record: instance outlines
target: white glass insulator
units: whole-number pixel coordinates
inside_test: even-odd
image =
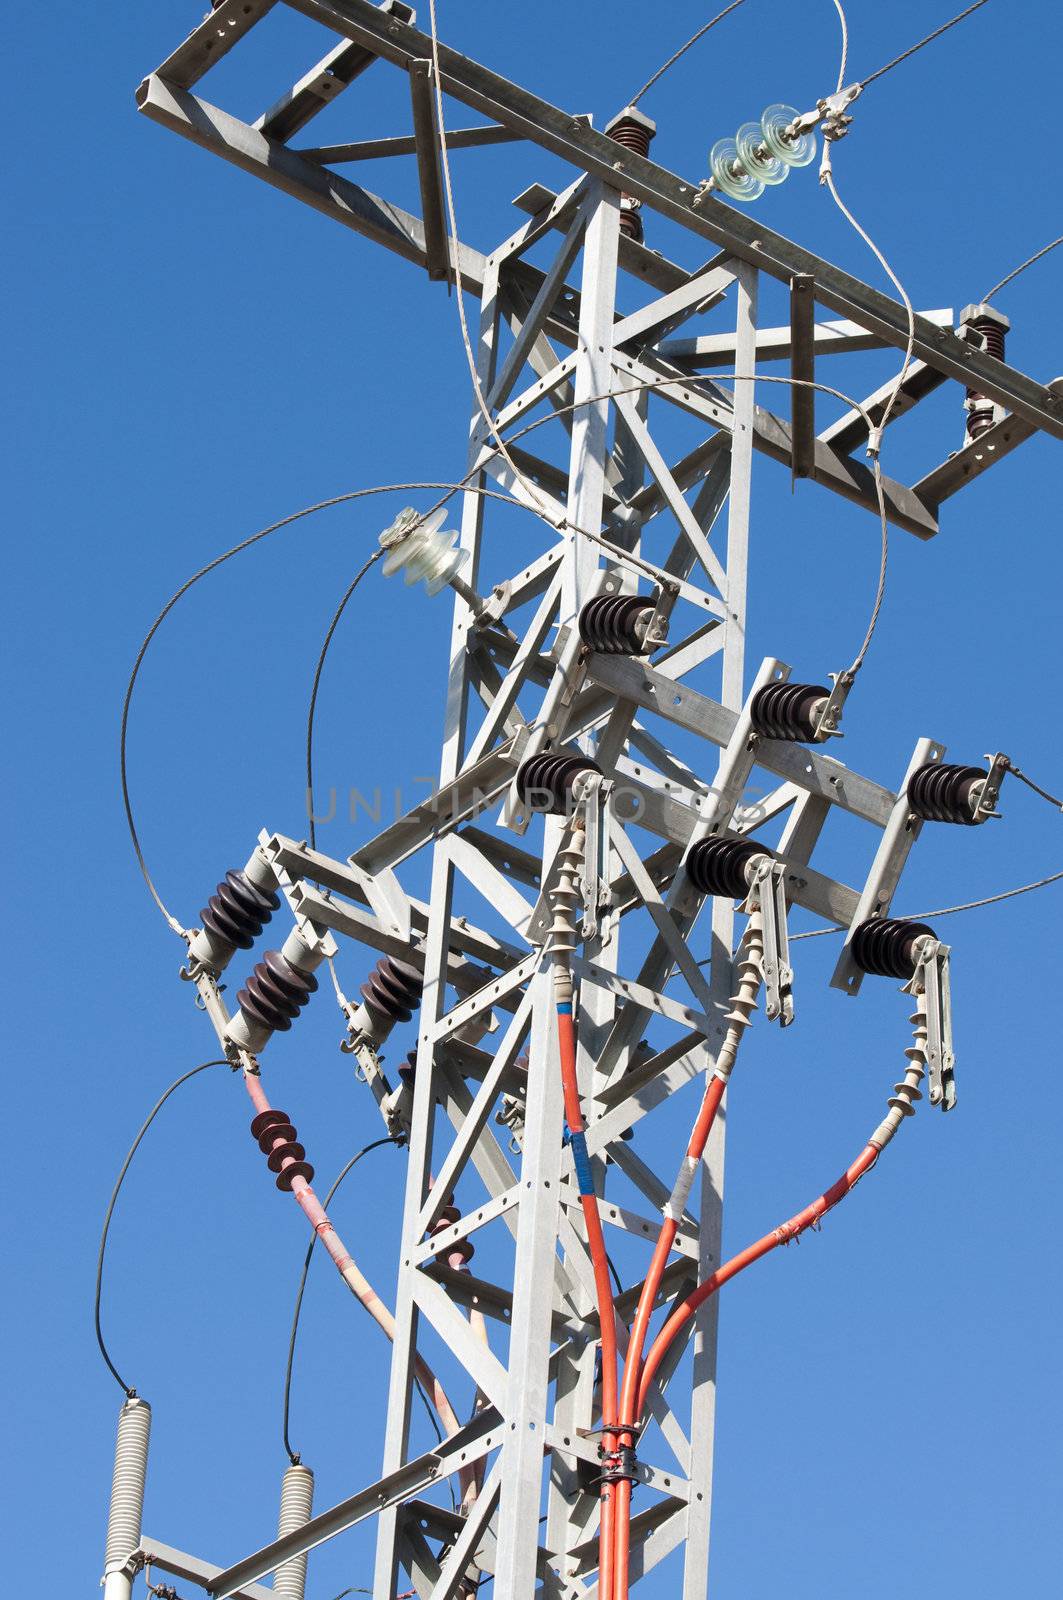
[[[766,108],[761,120],[761,129],[763,140],[770,152],[787,166],[806,166],[815,158],[817,146],[815,135],[810,132],[801,133],[795,137],[788,137],[788,130],[801,114],[795,108],[782,104],[776,104]]]
[[[424,580],[428,595],[438,594],[468,560],[470,551],[453,548],[459,536],[454,530],[442,531],[442,525],[446,519],[446,509],[438,509],[420,521],[417,513],[407,507],[381,537],[388,551],[382,566],[385,576],[395,575],[401,571],[408,586]]]
[[[750,202],[758,198],[764,191],[764,182],[747,171],[740,160],[735,139],[726,138],[718,141],[711,150],[709,160],[710,170],[718,188],[733,199],[743,202]]]
[[[789,174],[789,167],[775,155],[766,149],[762,125],[758,122],[748,122],[738,129],[735,140],[739,160],[747,172],[768,185],[780,184]]]

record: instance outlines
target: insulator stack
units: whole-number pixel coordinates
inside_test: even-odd
[[[756,997],[763,978],[763,923],[761,910],[757,907],[751,912],[736,963],[738,982],[736,993],[730,997],[731,1010],[726,1014],[728,1027],[716,1061],[714,1072],[717,1077],[728,1079],[734,1064],[743,1034],[750,1025],[753,1013],[757,1010]]]
[[[616,142],[639,156],[648,157],[650,144],[656,132],[656,124],[633,106],[627,106],[605,127],[605,133]],[[622,193],[620,204],[620,231],[638,243],[643,243],[644,231],[640,215],[641,201],[635,197]]]
[[[298,1142],[297,1131],[286,1113],[274,1108],[258,1114],[251,1122],[251,1133],[265,1156],[270,1171],[276,1174],[276,1188],[290,1192],[293,1179],[299,1177],[310,1183],[314,1176],[314,1169],[305,1159],[305,1148]]]
[[[977,332],[984,339],[984,353],[1001,361],[1005,360],[1005,342],[1010,323],[1006,316],[987,305],[967,306],[961,316],[961,326]],[[992,427],[1002,413],[991,399],[973,388],[967,388],[965,405],[967,410],[966,438],[968,442],[974,441]]]
[[[822,685],[780,682],[766,685],[754,695],[750,710],[754,731],[763,737],[794,742],[811,742],[817,739],[816,724],[830,691]]]
[[[280,951],[267,951],[263,960],[256,965],[244,988],[238,992],[237,998],[241,1011],[261,1028],[272,1031],[287,1031],[318,985],[312,973],[301,970]]]
[[[313,1508],[314,1478],[312,1470],[300,1463],[294,1463],[286,1469],[282,1482],[278,1527],[278,1537],[295,1532],[310,1520]],[[272,1592],[289,1600],[304,1600],[306,1584],[307,1554],[305,1553],[290,1560],[277,1569],[273,1579]]]
[[[937,763],[920,767],[908,780],[907,793],[913,815],[922,819],[960,825],[973,825],[983,820],[977,813],[977,804],[988,773],[979,767]]]
[[[124,1401],[119,1414],[105,1552],[104,1589],[105,1600],[129,1600],[133,1577],[124,1570],[129,1557],[140,1546],[143,1506],[151,1423],[151,1406],[138,1396],[131,1396]]]
[[[423,976],[418,969],[393,957],[387,956],[378,961],[359,991],[365,1003],[374,1035],[382,1037],[400,1022],[407,1022],[420,1004],[423,987]]]
[[[635,655],[647,653],[653,647],[646,644],[646,634],[656,603],[652,598],[626,595],[600,595],[587,602],[581,610],[578,623],[580,638],[589,649],[608,654]]]
[[[250,949],[280,904],[273,868],[260,851],[256,851],[243,869],[229,871],[217,886],[214,894],[200,912],[202,928],[191,940],[189,954],[193,962],[219,973],[226,967],[237,949]]]
[[[540,754],[532,757],[518,769],[516,785],[519,798],[531,810],[549,814],[566,815],[572,809],[574,789],[579,778],[586,773],[600,774],[600,769],[594,761],[577,753],[562,752]]]
[[[416,1075],[416,1061],[417,1057],[416,1050],[411,1049],[404,1060],[397,1068],[397,1075],[402,1085],[411,1092],[414,1087]]]
[[[468,1264],[475,1252],[472,1242],[465,1237],[440,1250],[436,1257],[438,1262],[455,1270],[468,1270]],[[433,1238],[445,1231],[461,1220],[462,1214],[450,1196],[448,1203],[428,1230],[428,1238]]]
[[[745,898],[749,885],[747,870],[750,862],[755,858],[769,855],[763,844],[750,840],[711,837],[698,841],[691,849],[686,860],[687,877],[700,893],[732,899]]]
[[[895,919],[880,918],[863,922],[854,931],[850,945],[850,953],[855,964],[866,974],[898,978],[906,981],[912,977],[917,967],[920,941],[937,938],[933,930],[925,923]]]

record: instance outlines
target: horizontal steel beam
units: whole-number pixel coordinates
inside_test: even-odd
[[[447,93],[491,119],[509,127],[582,170],[618,188],[664,216],[784,282],[805,274],[814,277],[817,301],[903,351],[909,342],[909,320],[905,306],[765,226],[762,215],[745,215],[646,158],[617,145],[614,139],[441,43],[438,47],[442,86]],[[914,317],[913,354],[957,381],[972,386],[1055,437],[1063,440],[1063,402],[1039,383],[985,353],[972,350],[950,330]],[[415,27],[384,18],[368,0],[286,0],[294,9],[369,47],[400,67],[432,54],[432,40]]]
[[[714,334],[664,340],[657,348],[659,353],[678,366],[702,367],[717,364],[733,365],[736,349],[734,332]],[[814,342],[817,356],[882,349],[886,343],[882,338],[846,319],[816,322],[814,332]],[[788,361],[792,358],[791,326],[787,325],[758,329],[756,336],[757,362]],[[936,326],[953,327],[954,311],[948,308],[923,311],[919,316]]]
[[[301,148],[298,153],[304,157],[324,164],[340,164],[414,154],[416,150],[416,139],[413,135],[364,140],[353,143]],[[519,141],[521,136],[497,124],[473,127],[447,130],[446,136],[448,153],[458,150]]]
[[[237,1596],[245,1586],[275,1571],[278,1567],[387,1508],[402,1503],[460,1467],[475,1462],[502,1443],[507,1432],[494,1408],[489,1407],[436,1448],[365,1488],[216,1575],[208,1591],[218,1600]]]
[[[211,1593],[223,1569],[143,1535],[138,1550],[130,1559],[138,1569],[151,1566]],[[234,1600],[277,1600],[273,1588],[249,1581],[233,1592]]]
[[[224,159],[419,266],[427,267],[425,228],[420,219],[333,172],[156,74],[146,78],[137,91],[137,106],[144,115]],[[482,289],[485,257],[463,243],[459,248],[462,276],[468,289]]]

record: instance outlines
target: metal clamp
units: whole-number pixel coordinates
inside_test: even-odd
[[[794,1006],[792,992],[793,972],[790,964],[785,883],[787,868],[785,863],[765,856],[754,860],[752,877],[746,909],[759,908],[762,921],[764,951],[762,961],[765,991],[765,1014],[769,1020],[777,1020],[783,1028],[794,1021]]]
[[[585,840],[582,876],[583,896],[583,938],[588,939],[597,937],[602,945],[608,944],[611,933],[609,913],[611,898],[609,885],[610,825],[611,808],[609,802],[614,787],[612,782],[597,774],[588,774],[583,781],[579,802],[585,821]]]
[[[389,1132],[394,1133],[401,1130],[392,1126],[396,1107],[388,1107],[388,1101],[397,1098],[387,1077],[382,1068],[380,1059],[365,1034],[356,1028],[353,1019],[357,1009],[348,1002],[344,1009],[348,1017],[349,1027],[348,1037],[339,1044],[341,1051],[355,1055],[358,1066],[358,1075],[370,1088],[383,1116]]]
[[[830,737],[845,737],[839,727],[842,709],[855,681],[854,673],[847,670],[840,673],[828,673],[833,685],[830,694],[822,703],[816,718],[814,738],[816,742],[821,742]]]
[[[996,809],[1004,776],[1011,766],[1009,756],[1000,752],[991,755],[986,752],[985,759],[990,763],[988,773],[978,792],[973,814],[975,822],[981,822],[990,817],[999,819],[1001,815]]]
[[[914,975],[905,988],[905,992],[924,995],[927,1032],[926,1055],[929,1085],[929,1102],[947,1112],[955,1107],[956,1099],[951,1004],[950,967],[950,948],[928,937],[922,942]]]

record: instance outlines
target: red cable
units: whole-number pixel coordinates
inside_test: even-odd
[[[618,1442],[622,1446],[632,1446],[635,1441],[634,1428],[640,1414],[638,1395],[640,1370],[646,1335],[666,1265],[678,1228],[678,1218],[664,1218],[640,1296],[631,1332],[624,1368],[618,1419],[621,1425]],[[627,1595],[631,1488],[630,1480],[620,1480],[616,1486],[614,1521],[614,1591],[610,1600],[622,1600]],[[701,1106],[685,1153],[688,1160],[700,1161],[726,1087],[726,1080],[712,1076],[707,1083]]]
[[[617,1349],[612,1292],[604,1237],[596,1196],[581,1193],[581,1203],[586,1226],[599,1314],[601,1353],[601,1407],[603,1423],[614,1422],[617,1414]],[[571,1010],[558,1007],[557,1021],[565,1115],[570,1135],[584,1136],[585,1128],[579,1094],[576,1067],[575,1034]],[[614,1490],[618,1485],[603,1480],[600,1491],[601,1515],[599,1534],[599,1600],[613,1600]],[[607,1458],[616,1450],[616,1432],[603,1432],[603,1450]]]
[[[868,1143],[834,1185],[792,1218],[726,1262],[686,1298],[670,1315],[654,1341],[646,1358],[639,1386],[637,1407],[640,1416],[651,1383],[664,1356],[679,1330],[691,1319],[699,1307],[725,1283],[749,1266],[782,1244],[787,1244],[798,1237],[850,1193],[857,1182],[874,1164],[880,1152],[876,1145]]]

